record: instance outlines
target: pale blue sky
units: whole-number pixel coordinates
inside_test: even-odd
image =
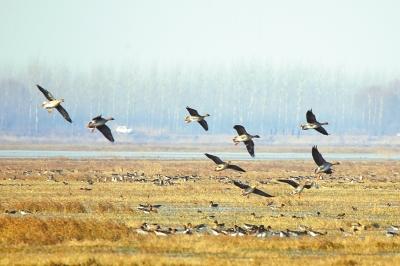
[[[2,65],[23,66],[34,60],[53,65],[64,64],[76,67],[89,67],[101,64],[118,64],[129,61],[145,63],[159,62],[167,64],[186,63],[196,65],[206,63],[227,63],[237,60],[265,59],[286,63],[304,63],[339,66],[354,68],[371,68],[395,70],[400,69],[400,15],[400,1],[392,0],[363,1],[359,0],[303,0],[265,1],[201,0],[197,1],[183,0],[102,1],[67,0],[0,0],[0,60]]]

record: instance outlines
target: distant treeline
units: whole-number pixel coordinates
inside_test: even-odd
[[[195,107],[201,114],[209,113],[210,130],[207,134],[232,134],[234,124],[243,124],[253,133],[268,135],[299,135],[299,124],[305,121],[305,112],[311,107],[321,122],[329,121],[328,132],[343,135],[368,135],[372,136],[393,135],[400,132],[400,81],[389,75],[368,72],[350,73],[340,69],[326,69],[298,65],[281,67],[266,63],[240,63],[225,67],[185,67],[181,66],[171,67],[151,66],[143,67],[132,64],[117,68],[109,67],[100,67],[87,71],[79,71],[66,67],[52,67],[34,64],[21,70],[3,68],[0,72],[0,132],[4,135],[31,137],[50,135],[60,137],[66,136],[77,137],[87,134],[84,125],[93,117],[99,114],[113,116],[116,120],[109,126],[124,125],[133,128],[135,134],[162,138],[170,135],[205,134],[198,125],[185,125],[183,121],[186,114],[185,106]],[[45,100],[34,84],[40,84],[53,93],[55,97],[65,99],[64,107],[68,110],[74,122],[71,126],[57,113],[50,115],[39,106]]]

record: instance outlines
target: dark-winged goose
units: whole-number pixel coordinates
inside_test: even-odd
[[[307,111],[306,116],[307,123],[301,125],[302,130],[314,129],[324,135],[329,135],[328,133],[322,125],[328,125],[328,123],[327,122],[321,123],[317,121],[315,116],[311,109]]]
[[[95,117],[88,123],[87,127],[91,129],[92,129],[92,133],[95,129],[98,129],[109,141],[114,142],[114,139],[110,129],[106,124],[109,120],[110,121],[115,119],[111,117],[107,118],[103,118],[100,114],[99,116]]]
[[[312,151],[312,156],[314,160],[318,167],[315,170],[315,174],[317,174],[319,178],[324,173],[328,174],[332,174],[333,172],[332,166],[335,165],[339,165],[340,163],[341,162],[336,162],[332,163],[328,162],[323,158],[321,154],[318,150],[317,146],[313,146]]]
[[[208,131],[208,125],[205,119],[205,117],[207,117],[211,115],[207,114],[203,116],[198,113],[197,110],[193,109],[189,107],[186,107],[186,108],[190,115],[186,116],[185,121],[187,123],[194,122],[198,122],[204,129],[204,130]]]
[[[235,136],[233,139],[234,144],[237,145],[241,142],[244,142],[249,153],[253,158],[255,156],[254,147],[254,143],[252,139],[255,138],[260,138],[260,136],[258,135],[253,135],[249,134],[243,126],[239,125],[235,125],[233,128],[237,131],[238,135],[239,136]]]
[[[64,102],[64,99],[57,99],[48,91],[39,85],[36,85],[40,91],[41,91],[48,101],[44,101],[42,104],[42,107],[48,111],[50,113],[52,112],[54,108],[58,110],[60,114],[64,117],[64,119],[71,123],[72,123],[72,121],[68,113],[61,105],[62,102]]]
[[[223,161],[218,157],[217,156],[206,153],[205,154],[206,156],[214,162],[214,163],[218,165],[215,167],[215,171],[221,171],[227,169],[229,169],[241,172],[246,172],[245,170],[236,165],[231,164],[230,161],[226,162]]]
[[[245,196],[247,196],[251,194],[252,193],[265,197],[275,197],[265,192],[258,189],[254,186],[253,187],[243,183],[239,181],[234,180],[233,183],[236,186],[242,189],[243,191],[242,195]]]

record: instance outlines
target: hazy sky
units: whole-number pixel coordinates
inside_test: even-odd
[[[400,0],[334,0],[330,1],[318,0],[241,1],[225,0],[158,0],[127,1],[73,0],[64,1],[50,0],[0,0],[0,60],[3,65],[10,64],[21,66],[33,61],[38,61],[54,65],[64,64],[76,67],[83,67],[101,64],[117,64],[128,61],[171,64],[182,63],[196,64],[209,63],[227,63],[239,60],[267,59],[287,63],[297,62],[358,68],[400,69],[400,15]]]

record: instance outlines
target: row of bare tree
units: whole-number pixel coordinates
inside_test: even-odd
[[[305,120],[305,112],[312,107],[319,120],[330,122],[328,130],[334,134],[365,135],[376,136],[397,134],[400,130],[400,81],[381,75],[367,73],[350,74],[339,69],[333,70],[320,69],[315,67],[295,66],[278,67],[268,64],[248,64],[244,63],[225,67],[182,67],[178,66],[171,68],[157,66],[143,67],[131,64],[115,69],[111,67],[101,67],[88,71],[74,71],[67,67],[53,67],[33,65],[21,70],[5,69],[0,70],[0,130],[2,134],[28,137],[53,136],[79,137],[87,133],[82,127],[93,117],[99,114],[112,115],[116,120],[113,125],[126,125],[133,128],[137,134],[157,136],[161,138],[167,134],[178,135],[201,133],[201,127],[183,125],[183,119],[186,114],[185,106],[190,106],[197,109],[201,113],[209,113],[210,134],[231,134],[233,124],[243,124],[254,132],[266,135],[299,135],[299,124]],[[65,99],[64,107],[69,111],[74,123],[68,126],[59,114],[48,115],[40,106],[45,97],[36,89],[35,84],[40,84],[52,92],[56,97]]]

